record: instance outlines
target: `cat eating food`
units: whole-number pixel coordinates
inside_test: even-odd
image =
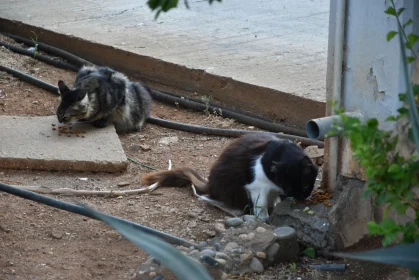
[[[221,206],[238,210],[252,209],[254,215],[265,221],[269,218],[269,213],[279,200],[279,194],[288,197],[293,197],[298,200],[303,200],[310,196],[318,173],[318,169],[300,146],[288,140],[284,140],[265,134],[256,133],[243,136],[228,145],[211,168],[208,180],[203,179],[195,170],[188,168],[179,168],[168,171],[160,171],[147,174],[143,177],[143,183],[148,185],[157,182],[162,186],[182,187],[193,184],[200,193],[207,194],[209,200]]]
[[[105,127],[110,123],[114,123],[117,133],[139,131],[149,116],[152,99],[147,89],[139,83],[130,81],[125,75],[108,67],[88,67],[84,66],[78,73],[73,86],[71,90],[61,79],[58,83],[61,99],[56,112],[59,122],[67,124],[75,121],[84,122],[90,122],[95,126],[101,128]]]

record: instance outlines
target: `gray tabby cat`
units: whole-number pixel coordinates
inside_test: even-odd
[[[90,122],[95,126],[101,128],[106,127],[109,123],[113,123],[118,133],[135,131],[139,131],[149,116],[152,99],[147,89],[139,83],[130,81],[126,76],[107,67],[88,67],[84,66],[78,73],[74,84],[71,90],[61,79],[58,83],[61,99],[56,113],[60,123],[70,123],[75,121]]]

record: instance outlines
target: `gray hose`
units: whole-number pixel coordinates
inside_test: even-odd
[[[274,132],[281,132],[285,133],[304,137],[306,136],[306,132],[302,130],[275,123],[269,122],[263,120],[257,119],[250,117],[226,110],[221,109],[213,106],[209,106],[180,98],[168,95],[152,89],[149,89],[153,99],[163,102],[173,104],[178,104],[181,106],[202,112],[207,109],[212,112],[220,113],[223,117],[230,118],[234,119],[240,122],[263,129]]]
[[[320,141],[310,139],[303,137],[285,134],[279,133],[270,132],[252,131],[245,130],[229,129],[211,128],[209,127],[185,124],[177,122],[165,120],[159,118],[149,117],[147,120],[149,123],[168,128],[190,132],[199,134],[203,134],[219,136],[228,137],[239,137],[245,134],[256,133],[267,134],[275,136],[281,139],[286,139],[299,142],[305,146],[316,145],[321,148],[324,147],[324,143]]]
[[[40,54],[34,55],[34,51],[32,51],[19,47],[3,42],[0,42],[0,46],[3,46],[13,52],[24,55],[33,57],[38,60],[57,67],[60,68],[69,70],[74,71],[78,71],[80,67],[73,66],[75,65],[59,60],[55,60],[47,56]]]
[[[44,43],[38,43],[38,47],[39,49],[62,58],[66,60],[70,63],[80,68],[84,65],[94,66],[94,64],[88,61],[70,53],[58,48],[49,45]],[[35,44],[33,41],[19,36],[5,33],[1,33],[4,35],[15,40],[16,42],[25,44],[25,45],[33,47]]]
[[[15,70],[6,66],[0,65],[0,71],[3,71],[8,73],[20,79],[36,86],[44,89],[54,94],[58,95],[59,93],[58,88],[53,85],[50,84],[38,79],[24,73],[17,70]]]

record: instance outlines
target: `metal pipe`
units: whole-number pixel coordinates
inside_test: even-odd
[[[339,108],[343,105],[341,103],[342,83],[342,71],[343,55],[343,51],[345,36],[345,20],[347,0],[342,0],[336,2],[336,21],[334,49],[333,76],[333,85],[332,83],[333,93],[332,104],[336,104]],[[338,142],[338,138],[331,138],[329,144],[329,156],[328,163],[329,167],[328,176],[328,186],[329,190],[333,190],[336,185],[338,169],[338,150],[339,146]]]
[[[306,125],[307,136],[311,139],[324,140],[324,138],[339,136],[342,132],[342,130],[338,128],[342,126],[342,118],[338,115],[331,116],[320,118],[309,120]],[[363,120],[362,114],[358,112],[349,112],[344,114],[349,117],[355,117]]]

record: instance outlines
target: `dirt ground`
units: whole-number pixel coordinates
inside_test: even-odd
[[[0,279],[131,279],[137,268],[147,257],[144,252],[123,238],[116,232],[99,222],[0,192]],[[121,198],[109,197],[83,197],[77,199],[101,211],[197,242],[209,239],[207,232],[217,222],[223,222],[227,216],[217,209],[211,208],[197,201],[189,189],[160,188],[150,194],[127,196]],[[167,129],[147,123],[140,133],[133,133],[119,136],[127,156],[157,169],[166,169],[170,158],[174,167],[185,166],[193,167],[207,177],[210,167],[222,149],[231,139],[220,137],[206,136]],[[140,176],[152,170],[131,162],[126,172],[117,174],[80,172],[56,172],[21,170],[0,170],[0,181],[8,184],[56,187],[91,190],[114,190],[137,188],[141,185]],[[3,93],[0,97],[0,115],[42,116],[54,115],[54,109],[58,102],[58,97],[0,71],[0,89]],[[264,276],[247,276],[242,279],[327,279],[402,279],[406,272],[389,267],[353,262],[343,275],[313,272],[307,269],[307,264],[314,261],[302,257],[296,264],[297,269],[293,270],[289,264],[282,264],[268,270]],[[74,81],[75,73],[56,68],[36,61],[32,58],[14,54],[0,47],[0,64],[25,72],[53,84],[60,79],[70,84]],[[152,115],[180,122],[204,125],[215,127],[247,129],[247,126],[214,116],[170,106],[155,102],[152,109]],[[158,143],[163,137],[173,137],[171,143]],[[129,186],[117,187],[119,182],[129,182]],[[55,197],[63,200],[73,202],[71,197]],[[377,246],[373,245],[363,245],[361,249]],[[0,41],[7,41],[4,37],[0,36]],[[85,182],[79,178],[88,178]]]

